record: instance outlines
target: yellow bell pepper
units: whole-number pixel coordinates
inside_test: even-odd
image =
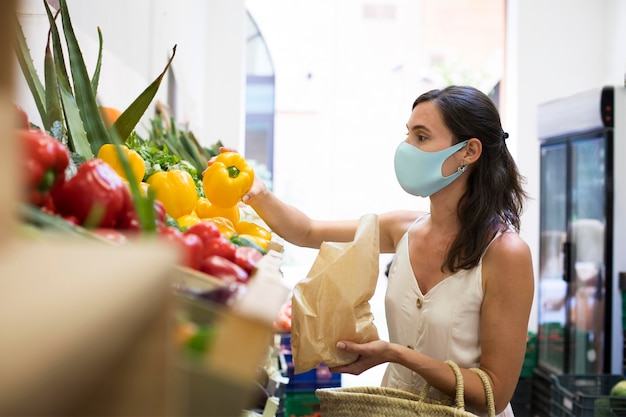
[[[238,234],[239,237],[242,238],[246,239],[254,243],[263,249],[266,250],[269,244],[270,240],[266,239],[263,238],[256,235],[246,234]]]
[[[230,220],[224,217],[214,217],[210,218],[201,219],[204,221],[208,221],[214,223],[218,228],[223,235],[229,238],[236,234],[235,226]]]
[[[103,144],[99,150],[97,157],[108,163],[123,179],[128,180],[116,148],[116,144]],[[131,168],[135,182],[139,183],[144,179],[146,168],[144,160],[135,150],[130,149],[124,145],[119,145],[123,153],[126,157]]]
[[[148,196],[149,184],[146,182],[143,181],[139,183],[139,189],[143,197],[147,197]]]
[[[216,156],[211,164],[203,173],[203,188],[207,199],[213,204],[220,207],[227,208],[235,206],[241,199],[245,193],[249,191],[252,186],[254,179],[254,171],[242,155],[237,152],[224,152]]]
[[[199,218],[204,219],[202,218],[223,217],[228,219],[234,224],[238,224],[240,217],[240,210],[238,205],[233,206],[229,208],[225,208],[219,207],[213,204],[207,199],[203,197],[200,197],[196,205],[195,210]]]
[[[235,224],[236,232],[240,235],[250,235],[259,237],[268,241],[272,239],[272,234],[269,230],[258,224],[253,222],[247,221],[241,221]]]
[[[176,219],[180,229],[184,230],[202,221],[195,213],[196,212],[192,212],[192,213],[184,215]]]
[[[195,208],[198,198],[196,186],[192,177],[187,171],[173,169],[169,171],[160,171],[153,174],[147,179],[150,189],[155,192],[155,198],[163,204],[168,215],[176,219],[184,215],[190,214]]]

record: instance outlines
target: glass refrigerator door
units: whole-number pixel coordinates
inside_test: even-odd
[[[568,261],[565,267],[570,282],[569,289],[568,306],[570,322],[569,331],[569,372],[577,374],[599,374],[603,372],[603,346],[605,335],[605,256],[604,252],[606,213],[606,171],[605,166],[606,140],[602,137],[595,137],[572,141],[570,157],[571,193],[568,244]]]
[[[563,245],[566,240],[567,228],[567,150],[567,143],[561,143],[541,146],[540,247],[540,261],[538,289],[538,366],[550,372],[561,375],[564,371],[565,361],[565,338],[566,318],[567,284],[564,280],[563,255]]]

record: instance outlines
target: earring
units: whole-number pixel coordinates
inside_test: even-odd
[[[462,173],[466,171],[467,167],[467,165],[463,163],[457,168],[457,172],[460,173]]]

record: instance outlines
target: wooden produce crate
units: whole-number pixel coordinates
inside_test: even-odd
[[[207,291],[225,285],[223,281],[215,277],[194,269],[183,266],[177,266],[174,271],[173,278],[175,285],[186,287],[200,291]],[[260,268],[272,274],[280,275],[280,263],[282,260],[282,254],[284,247],[279,243],[275,241],[270,241],[267,248],[267,253],[261,262]],[[259,271],[255,271],[252,276],[258,275]]]
[[[282,276],[279,269],[282,256],[279,252],[270,250],[259,263],[248,284],[245,294],[230,306],[221,305],[182,294],[178,299],[179,311],[183,312],[189,320],[199,325],[210,326],[211,341],[204,355],[194,361],[182,356],[177,375],[177,384],[180,388],[178,395],[182,414],[192,416],[239,417],[252,400],[255,392],[253,388],[259,366],[263,364],[272,346],[273,332],[272,324],[289,294],[289,290],[282,282]],[[187,271],[183,271],[177,278],[186,285],[207,285],[207,277]]]

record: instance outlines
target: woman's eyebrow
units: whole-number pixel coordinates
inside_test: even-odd
[[[407,129],[407,130],[411,131],[422,130],[428,133],[431,131],[425,126],[420,124],[419,124],[411,126],[410,129],[408,124],[406,125]]]

